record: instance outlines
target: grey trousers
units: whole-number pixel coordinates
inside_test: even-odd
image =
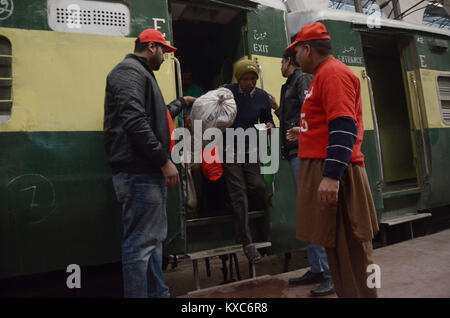
[[[224,163],[223,167],[225,180],[231,203],[234,220],[237,242],[246,245],[252,243],[252,238],[248,223],[248,219],[249,197],[255,198],[259,202],[263,202],[265,211],[267,208],[267,201],[263,177],[260,173],[260,165],[257,163]]]

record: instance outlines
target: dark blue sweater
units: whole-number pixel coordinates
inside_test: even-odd
[[[234,123],[230,128],[242,128],[245,130],[249,128],[256,129],[253,125],[260,123],[270,123],[274,124],[271,111],[271,101],[268,94],[263,90],[257,87],[252,95],[252,96],[243,94],[239,92],[239,84],[229,84],[224,86],[225,88],[230,89],[233,93],[237,108],[237,114]],[[246,137],[246,152],[248,149],[248,143]]]
[[[239,84],[228,84],[223,87],[230,89],[233,93],[237,108],[237,115],[232,128],[242,128],[245,130],[250,127],[254,127],[254,124],[274,122],[273,121],[271,110],[271,102],[267,93],[263,89],[255,88],[254,96],[245,95],[239,92]]]

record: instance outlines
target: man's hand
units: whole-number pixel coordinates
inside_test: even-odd
[[[174,187],[178,185],[179,181],[179,176],[178,171],[176,167],[172,162],[170,159],[169,159],[164,166],[160,167],[163,174],[166,178],[166,186],[170,188],[170,187]]]
[[[279,105],[278,105],[274,96],[270,94],[268,94],[270,99],[272,103],[272,109],[277,110],[279,107]]]
[[[294,127],[288,130],[287,129],[286,135],[286,139],[291,142],[297,141],[301,130],[300,131],[300,127]]]
[[[270,134],[272,128],[274,128],[274,124],[270,122],[268,123],[266,123],[267,132]]]
[[[195,102],[196,98],[191,96],[185,96],[183,97],[188,107],[191,107],[194,102]]]
[[[318,190],[318,203],[324,207],[329,207],[335,205],[337,205],[338,199],[339,184],[339,180],[331,179],[333,178],[323,177],[323,178],[320,183]]]

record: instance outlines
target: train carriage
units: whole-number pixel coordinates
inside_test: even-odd
[[[418,215],[429,208],[449,205],[450,167],[446,161],[450,151],[450,74],[449,31],[384,19],[373,28],[365,14],[323,9],[288,12],[282,1],[218,0],[129,0],[125,1],[47,0],[20,1],[8,0],[0,14],[0,174],[0,278],[65,269],[69,264],[92,265],[120,262],[121,211],[115,197],[103,144],[103,104],[106,74],[133,49],[133,41],[143,29],[151,27],[161,30],[169,42],[180,49],[174,54],[167,54],[160,70],[155,74],[167,103],[182,94],[181,73],[184,68],[191,69],[197,82],[205,91],[232,80],[232,64],[245,56],[258,62],[263,73],[257,84],[278,98],[283,80],[280,72],[281,56],[291,37],[305,24],[321,20],[332,34],[333,54],[352,69],[362,83],[365,133],[363,147],[368,175],[380,222]],[[186,172],[179,166],[183,181],[178,188],[170,189],[167,203],[168,235],[164,245],[164,255],[183,254],[235,244],[233,221],[220,187],[211,186],[207,195],[207,203],[201,214],[189,215],[187,211]],[[281,159],[279,171],[266,190],[271,199],[270,213],[266,216],[255,201],[250,212],[250,225],[255,239],[271,241],[270,253],[288,252],[304,246],[295,237],[295,189],[287,162]],[[180,116],[174,120],[177,126],[184,125]]]
[[[70,264],[93,265],[120,261],[121,211],[115,197],[103,144],[103,105],[106,75],[134,46],[133,41],[143,29],[150,27],[160,30],[169,42],[180,48],[177,54],[166,54],[165,61],[156,76],[166,101],[170,101],[181,94],[180,69],[191,63],[205,91],[231,79],[233,62],[245,57],[256,59],[263,72],[259,85],[279,97],[282,78],[279,70],[282,53],[288,42],[285,21],[285,6],[279,1],[250,1],[244,0],[222,1],[194,1],[140,0],[118,1],[55,0],[9,1],[5,2],[0,19],[0,68],[1,72],[0,134],[0,278],[64,269]],[[169,191],[167,212],[169,221],[169,231],[164,248],[165,255],[180,254],[235,243],[231,215],[218,215],[213,211],[202,218],[186,216],[186,199],[181,185]],[[289,183],[288,192],[277,189],[279,210],[271,212],[275,252],[284,250],[285,241],[294,248],[300,244],[289,238],[294,235],[295,225],[288,221],[294,219],[295,209],[286,208],[295,204],[293,185]],[[265,236],[260,226],[266,216],[260,211],[253,211],[250,218],[256,237]],[[175,124],[182,124],[182,118],[175,118]]]

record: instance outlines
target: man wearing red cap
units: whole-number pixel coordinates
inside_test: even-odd
[[[296,55],[295,51],[286,50],[282,57],[282,64],[281,71],[283,76],[288,78],[286,82],[282,87],[279,108],[272,96],[271,98],[273,103],[272,108],[276,108],[275,113],[280,119],[280,136],[281,152],[283,159],[287,159],[291,168],[291,173],[293,177],[295,186],[297,188],[300,159],[298,156],[298,142],[289,142],[286,138],[286,133],[288,129],[299,125],[300,112],[307,91],[312,81],[312,76],[308,74],[303,73],[296,60]],[[288,282],[291,285],[309,285],[317,283],[322,283],[318,287],[311,290],[311,294],[323,296],[335,293],[328,264],[325,248],[319,245],[307,243],[307,258],[310,265],[310,270],[300,277],[290,278]]]
[[[323,23],[313,23],[302,28],[295,40],[287,49],[296,51],[296,59],[304,72],[314,74],[314,78],[309,89],[301,110],[300,127],[293,128],[286,133],[289,140],[299,140],[299,156],[301,160],[297,197],[297,239],[325,246],[336,292],[339,297],[377,297],[377,289],[367,286],[368,266],[373,263],[371,259],[373,235],[378,229],[375,209],[364,165],[364,157],[360,150],[364,131],[362,117],[361,89],[359,80],[346,65],[331,56],[331,38]]]
[[[118,201],[122,204],[123,216],[122,262],[125,297],[169,297],[169,290],[164,281],[162,271],[162,243],[166,237],[167,231],[166,201],[167,187],[175,187],[179,182],[178,170],[169,158],[172,146],[171,133],[173,126],[172,118],[180,113],[184,107],[192,104],[195,98],[191,97],[182,97],[166,105],[153,72],[159,69],[164,60],[164,53],[172,52],[177,49],[167,44],[161,32],[153,29],[147,29],[140,34],[135,43],[134,54],[128,54],[108,75],[107,80],[104,113],[104,136],[105,146],[113,174],[113,183]]]

